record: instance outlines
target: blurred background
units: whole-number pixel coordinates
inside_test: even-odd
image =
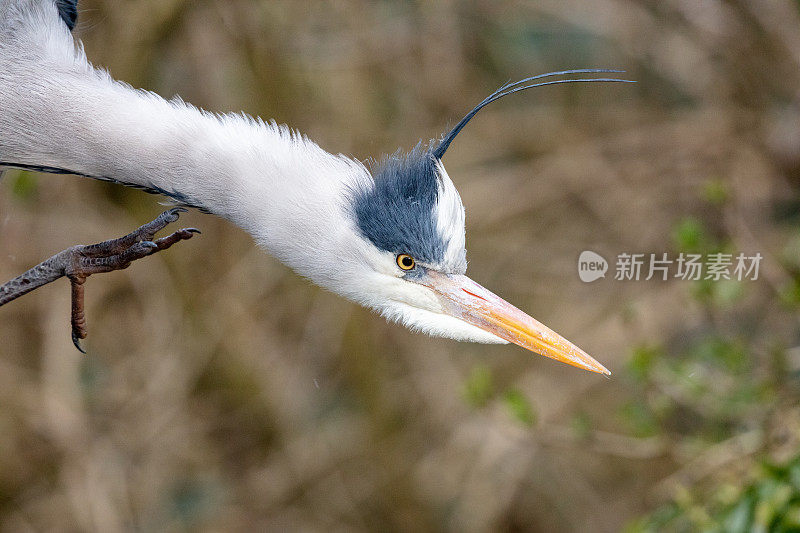
[[[204,235],[114,273],[87,281],[88,355],[77,353],[69,339],[69,285],[62,279],[0,309],[0,527],[4,531],[251,531],[718,531],[787,530],[800,525],[800,6],[796,1],[578,0],[431,2],[273,2],[250,0],[81,0],[78,29],[90,59],[121,80],[216,111],[243,111],[292,125],[329,150],[367,159],[438,136],[481,99],[507,80],[570,67],[618,67],[637,85],[564,85],[517,94],[487,108],[461,134],[444,161],[466,204],[470,275],[585,349],[614,372],[608,380],[512,347],[471,345],[416,335],[308,283],[254,246],[248,235],[224,221],[192,211],[178,224],[200,227]],[[11,171],[0,184],[0,280],[9,279],[65,247],[121,236],[163,211],[159,197],[74,177]],[[721,252],[763,255],[758,281],[614,281],[614,260],[619,253]],[[576,273],[581,251],[596,251],[612,262],[607,278],[583,284]]]

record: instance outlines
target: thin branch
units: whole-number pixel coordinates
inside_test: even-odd
[[[200,231],[195,228],[183,228],[163,238],[154,240],[155,234],[171,223],[177,221],[181,212],[186,212],[185,208],[173,208],[129,234],[120,238],[89,245],[77,245],[56,254],[17,277],[0,286],[0,307],[40,287],[66,276],[71,282],[72,305],[71,318],[73,343],[83,353],[79,340],[87,337],[86,320],[84,310],[84,284],[89,275],[125,269],[134,261],[166,249],[179,241],[188,239]]]

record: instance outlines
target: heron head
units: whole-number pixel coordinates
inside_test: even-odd
[[[483,107],[509,94],[545,85],[580,82],[626,82],[616,78],[542,79],[561,75],[620,71],[604,69],[579,69],[549,73],[506,84],[480,102],[445,135],[427,145],[420,144],[410,152],[388,156],[373,166],[371,180],[356,187],[351,199],[351,210],[360,237],[366,244],[363,251],[369,267],[367,275],[358,276],[358,286],[349,292],[352,298],[413,329],[459,340],[493,343],[512,342],[537,353],[594,372],[609,374],[608,370],[578,347],[466,276],[464,209],[460,197],[442,163],[445,152],[462,129]]]
[[[369,260],[372,275],[360,286],[362,303],[377,309],[385,316],[418,331],[459,340],[489,343],[513,342],[535,352],[581,368],[600,373],[610,373],[604,367],[576,346],[466,276],[465,223],[464,209],[459,194],[436,153],[436,143],[427,148],[420,145],[409,153],[388,156],[373,168],[374,183],[357,190],[353,197],[353,213],[358,229],[371,248]]]

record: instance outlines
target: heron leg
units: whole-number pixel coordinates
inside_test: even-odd
[[[77,245],[58,253],[14,279],[0,286],[0,306],[13,300],[39,287],[66,275],[71,282],[71,314],[72,340],[77,349],[85,353],[79,342],[87,336],[86,319],[84,309],[84,284],[89,275],[125,269],[134,261],[167,249],[179,241],[188,239],[201,232],[195,228],[183,228],[159,239],[154,239],[156,233],[178,219],[180,213],[187,210],[183,208],[174,208],[163,213],[152,221],[140,227],[133,232],[120,238],[89,245]]]
[[[84,285],[86,278],[78,276],[70,276],[69,278],[71,285],[71,315],[72,339],[73,343],[78,350],[85,354],[86,352],[80,344],[80,340],[86,338],[87,334],[86,322],[84,308]]]

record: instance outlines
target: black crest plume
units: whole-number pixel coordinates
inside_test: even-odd
[[[633,81],[613,78],[593,78],[563,79],[534,83],[529,83],[535,80],[562,75],[596,73],[622,73],[622,70],[604,69],[574,69],[547,73],[526,78],[513,83],[509,82],[502,86],[478,104],[447,134],[443,138],[431,153],[440,160],[453,140],[469,121],[485,106],[510,94],[536,87],[565,83],[590,82],[620,82],[633,83]]]
[[[78,0],[56,0],[56,4],[61,17],[70,30],[73,30],[75,26],[78,14],[77,9]]]

